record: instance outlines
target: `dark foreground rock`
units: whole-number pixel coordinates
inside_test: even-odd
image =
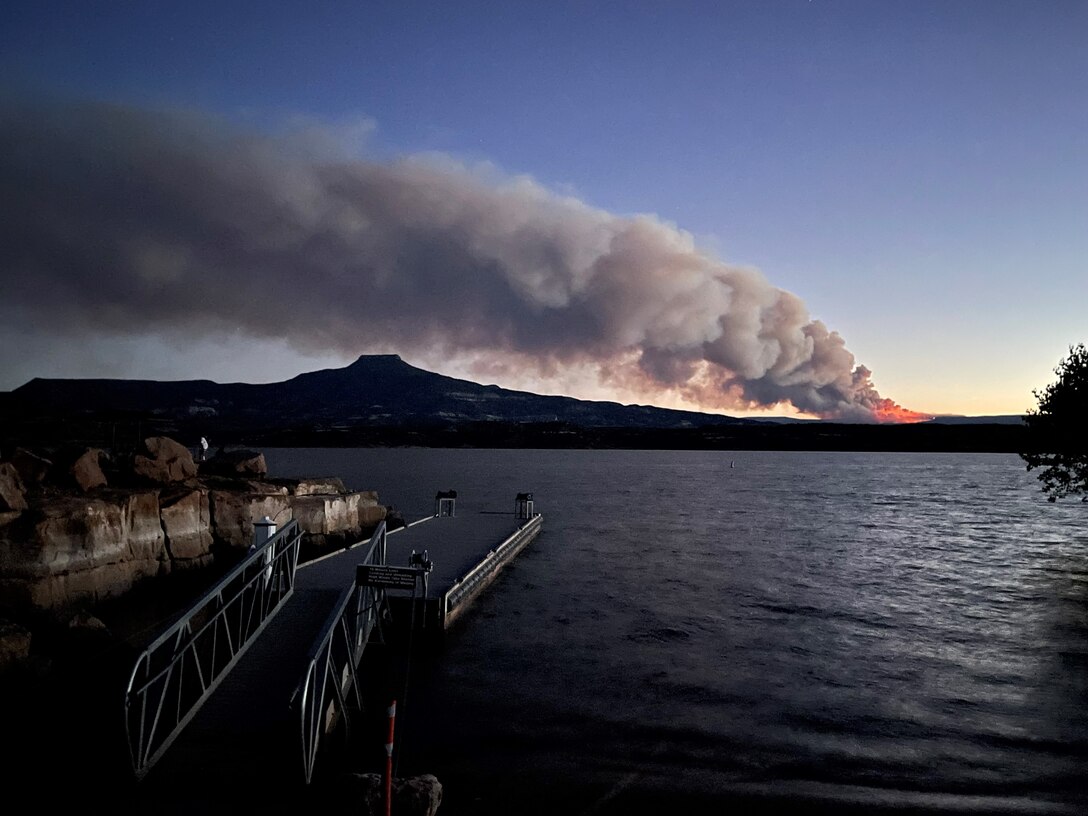
[[[0,678],[25,662],[30,654],[31,638],[31,632],[23,627],[7,620],[0,619]]]
[[[394,778],[392,785],[392,812],[401,816],[435,816],[442,801],[442,785],[435,776],[428,774],[409,778]],[[384,789],[381,775],[373,773],[361,774],[348,774],[344,781],[345,805],[350,805],[350,812],[366,816],[380,816],[385,813],[383,801]]]
[[[19,512],[27,508],[24,484],[17,470],[12,463],[0,463],[0,512]]]
[[[12,463],[18,472],[24,484],[28,486],[40,484],[46,477],[53,465],[52,461],[24,448],[17,448],[12,458]]]
[[[213,458],[201,463],[200,470],[201,474],[231,476],[256,477],[264,477],[267,473],[267,465],[263,453],[250,450],[236,450],[227,452],[219,452]]]

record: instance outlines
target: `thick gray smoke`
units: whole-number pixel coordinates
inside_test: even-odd
[[[696,249],[691,236],[650,216],[619,217],[553,193],[530,180],[499,178],[434,159],[380,163],[339,156],[309,141],[246,134],[209,117],[89,103],[32,104],[6,101],[0,114],[0,260],[5,318],[82,333],[148,334],[166,331],[240,330],[256,338],[284,338],[300,349],[356,353],[380,347],[425,356],[467,357],[498,371],[509,365],[551,376],[567,367],[594,369],[614,387],[647,395],[668,392],[711,409],[767,406],[784,402],[820,416],[867,421],[895,416],[895,404],[881,398],[838,334],[811,318],[800,299],[771,285],[757,272],[724,264]]]

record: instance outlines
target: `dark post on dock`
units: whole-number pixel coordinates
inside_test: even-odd
[[[520,493],[516,495],[515,504],[515,518],[521,520],[528,520],[534,517],[534,502],[532,493]]]
[[[456,508],[457,491],[452,490],[440,491],[435,495],[435,517],[454,517]]]

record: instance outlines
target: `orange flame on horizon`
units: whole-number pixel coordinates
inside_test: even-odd
[[[910,410],[902,407],[890,399],[881,399],[872,410],[872,414],[875,421],[882,424],[908,424],[922,422],[934,419],[932,415]]]

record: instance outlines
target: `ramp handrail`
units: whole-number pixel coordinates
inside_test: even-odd
[[[322,736],[329,730],[338,716],[344,716],[347,723],[347,702],[349,691],[353,695],[357,711],[362,709],[357,667],[376,621],[384,590],[353,584],[345,589],[321,630],[310,653],[307,670],[301,684],[301,696],[295,695],[299,701],[304,778],[307,785],[311,782],[319,751]],[[371,537],[369,547],[360,564],[385,565],[387,552],[386,525],[382,520]]]
[[[538,514],[530,519],[487,555],[484,559],[458,580],[445,594],[443,600],[443,613],[447,614],[457,606],[465,596],[471,595],[476,585],[487,578],[495,569],[496,565],[504,562],[510,552],[516,550],[518,545],[525,537],[536,534],[543,522],[543,516]]]
[[[296,521],[292,521],[252,552],[190,607],[186,613],[149,644],[137,660],[129,679],[124,705],[126,738],[135,775],[141,779],[163,754],[293,591],[302,531]]]

